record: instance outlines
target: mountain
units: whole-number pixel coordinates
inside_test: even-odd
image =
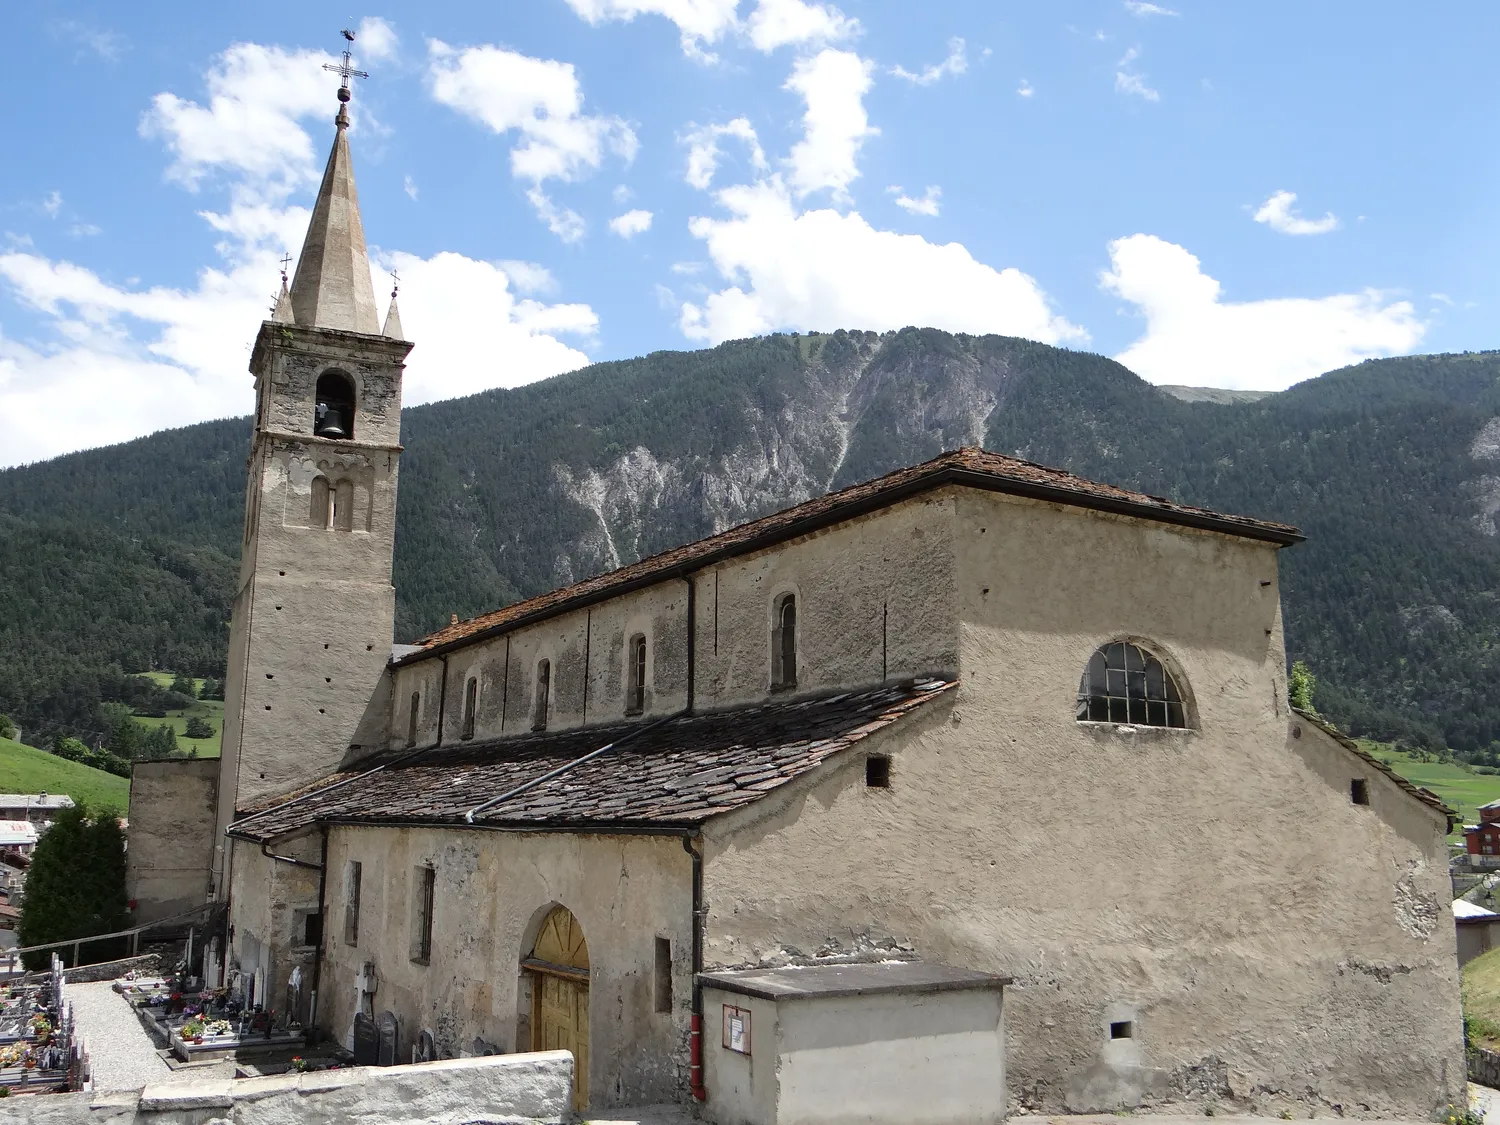
[[[1310,540],[1281,555],[1288,648],[1320,676],[1319,707],[1356,732],[1426,747],[1453,746],[1474,760],[1493,761],[1500,747],[1500,695],[1491,692],[1500,624],[1500,353],[1430,356],[1365,362],[1266,397],[1185,394],[1152,387],[1112,360],[1015,339],[908,329],[893,334],[780,335],[599,365],[515,390],[501,390],[406,410],[396,561],[399,639],[560,585],[957,446],[977,444],[1178,500],[1300,524]],[[0,473],[0,711],[14,714],[29,740],[96,730],[98,701],[118,697],[120,674],[154,665],[211,676],[221,669],[241,519],[248,420],[208,423]]]

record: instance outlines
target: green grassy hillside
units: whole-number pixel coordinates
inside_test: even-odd
[[[86,803],[92,807],[112,807],[123,815],[129,808],[129,780],[56,757],[49,753],[0,737],[0,792],[67,794],[77,802]]]
[[[1461,763],[1427,762],[1382,743],[1365,740],[1357,740],[1360,745],[1412,783],[1426,788],[1437,794],[1445,803],[1459,811],[1464,823],[1477,823],[1477,807],[1500,798],[1500,776],[1480,773]],[[1455,838],[1462,839],[1461,831],[1455,833]]]
[[[198,757],[218,757],[220,753],[224,707],[223,701],[199,699],[187,708],[168,711],[165,719],[137,715],[135,720],[145,727],[169,726],[175,731],[178,747],[185,752],[195,750]],[[185,736],[188,719],[195,716],[206,721],[214,732],[211,738],[192,739]],[[150,671],[137,674],[165,688],[170,688],[175,677],[173,671]],[[204,683],[203,678],[195,678],[196,689],[201,691]]]

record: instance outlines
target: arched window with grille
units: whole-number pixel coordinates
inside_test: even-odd
[[[462,723],[462,738],[467,739],[473,738],[475,731],[477,696],[477,678],[471,676],[466,683]]]
[[[546,730],[550,700],[550,662],[546,659],[539,661],[537,667],[533,709],[533,730],[539,731]]]
[[[772,687],[779,689],[795,688],[797,684],[797,615],[796,596],[790,592],[780,596],[774,603],[772,637]]]
[[[1078,693],[1076,717],[1079,722],[1103,722],[1176,728],[1187,728],[1187,710],[1183,695],[1174,678],[1158,658],[1139,645],[1124,640],[1103,645],[1091,657],[1083,673]]]

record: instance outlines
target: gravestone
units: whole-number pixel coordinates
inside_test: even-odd
[[[380,1037],[374,1020],[362,1013],[357,1013],[354,1018],[354,1034],[353,1049],[355,1064],[362,1066],[371,1066],[379,1064]]]
[[[399,1024],[393,1012],[388,1010],[381,1013],[378,1019],[378,1066],[390,1066],[398,1064],[397,1049],[399,1034]]]

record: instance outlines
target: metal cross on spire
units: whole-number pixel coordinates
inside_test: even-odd
[[[351,77],[368,78],[369,73],[353,68],[351,48],[355,38],[355,33],[347,28],[341,31],[347,45],[342,53],[342,60],[340,64],[323,64],[323,70],[341,75],[341,84],[337,95],[341,107],[335,123],[347,127],[348,119],[346,108],[351,96],[349,81]]]

